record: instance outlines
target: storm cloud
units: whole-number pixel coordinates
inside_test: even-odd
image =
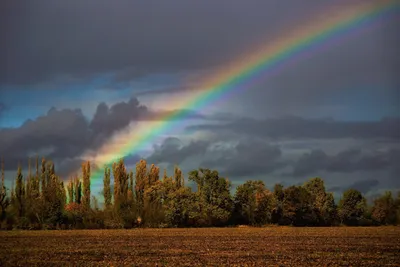
[[[385,118],[378,121],[339,121],[332,119],[310,119],[293,116],[260,120],[249,118],[245,118],[225,124],[210,124],[196,125],[187,127],[187,131],[197,131],[201,130],[215,132],[215,131],[224,132],[231,132],[244,134],[252,136],[267,137],[275,139],[284,138],[297,139],[302,138],[319,139],[342,138],[379,139],[387,139],[399,141],[400,137],[400,118]]]
[[[350,189],[354,189],[359,191],[364,194],[365,194],[371,191],[375,188],[380,184],[378,180],[374,179],[370,179],[372,180],[363,180],[357,181],[353,183],[343,186],[329,188],[328,191],[337,192],[343,192],[346,190]]]
[[[67,160],[75,162],[75,158],[80,156],[88,149],[95,149],[101,146],[109,138],[118,131],[126,128],[130,123],[140,121],[164,120],[169,118],[165,115],[172,111],[152,111],[141,105],[137,99],[133,98],[128,101],[117,103],[109,107],[106,103],[99,104],[93,118],[88,120],[82,113],[80,109],[73,110],[69,109],[59,110],[53,107],[45,115],[41,116],[34,120],[29,120],[24,123],[18,128],[8,128],[0,129],[0,155],[7,155],[7,161],[12,163],[11,168],[19,161],[25,162],[28,156],[45,156],[50,158],[55,161],[60,161]],[[188,114],[187,118],[197,118],[200,116],[193,112]]]
[[[234,146],[229,148],[224,155],[220,156],[215,159],[205,159],[202,163],[203,166],[208,166],[212,168],[220,169],[223,174],[232,177],[238,178],[240,177],[250,179],[248,178],[257,175],[268,174],[276,170],[280,169],[287,164],[281,160],[282,152],[278,146],[273,145],[258,139],[242,139]]]
[[[39,83],[70,76],[77,79],[101,73],[116,73],[116,81],[130,80],[153,72],[172,72],[204,69],[220,65],[242,54],[249,49],[249,44],[262,43],[280,35],[282,31],[290,29],[289,25],[301,21],[324,10],[330,9],[335,5],[313,0],[303,3],[288,1],[273,2],[259,1],[202,1],[194,4],[181,0],[174,0],[163,3],[148,1],[120,1],[116,4],[108,1],[97,1],[95,6],[88,2],[76,1],[56,1],[40,0],[33,3],[2,2],[0,8],[0,38],[5,41],[0,44],[0,84],[16,84]],[[391,60],[389,48],[377,56],[371,56],[365,60],[380,58]],[[378,40],[364,49],[376,49],[381,45]],[[340,2],[345,7],[358,1]],[[303,73],[298,73],[303,79],[308,76]],[[332,69],[339,69],[332,65]]]
[[[389,168],[393,170],[395,175],[400,175],[399,169],[397,166],[400,159],[400,150],[392,149],[385,151],[372,151],[364,152],[359,149],[349,149],[332,156],[327,155],[326,153],[320,150],[314,150],[309,153],[306,153],[301,156],[294,165],[293,175],[303,177],[313,174],[318,173],[318,171],[326,171],[332,173],[338,172],[343,173],[353,173],[359,171],[377,171]]]
[[[148,161],[156,164],[160,163],[179,164],[186,159],[192,156],[197,155],[204,155],[210,143],[206,141],[201,140],[191,141],[188,145],[183,145],[180,139],[175,137],[166,138],[160,146],[156,146],[153,154],[147,158]]]
[[[257,1],[252,4],[235,1],[189,3],[181,0],[174,0],[167,3],[152,3],[148,1],[131,2],[122,0],[117,4],[106,1],[98,1],[95,5],[78,1],[59,2],[38,0],[37,2],[20,4],[7,2],[1,4],[1,26],[0,38],[7,41],[2,43],[0,48],[2,61],[0,69],[0,80],[2,84],[29,83],[43,82],[58,76],[67,75],[77,78],[105,72],[118,72],[118,80],[131,79],[151,72],[164,71],[175,71],[208,67],[218,64],[240,52],[249,41],[255,41],[269,32],[275,32],[271,22],[285,24],[286,18],[280,18],[275,9],[284,9],[291,13],[297,9],[306,10],[302,5],[294,5],[287,10],[288,6],[281,4],[275,5],[273,10],[267,3]],[[48,49],[55,46],[58,49]]]
[[[235,178],[270,173],[283,167],[287,164],[281,160],[282,152],[278,146],[269,144],[263,140],[257,139],[242,139],[238,141],[220,136],[219,138],[204,140],[191,141],[185,144],[179,139],[175,137],[166,138],[160,146],[156,147],[154,153],[146,159],[152,163],[157,163],[178,164],[182,162],[193,158],[198,161],[197,166],[206,168],[217,169],[224,175]]]

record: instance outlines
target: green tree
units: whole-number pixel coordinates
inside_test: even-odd
[[[146,187],[150,187],[155,184],[159,181],[159,167],[158,167],[153,164],[150,167],[148,175],[148,185],[147,183]]]
[[[41,186],[42,196],[45,192],[46,190],[46,162],[45,158],[42,158],[41,165]]]
[[[337,220],[337,207],[335,203],[333,194],[331,193],[327,193],[326,196],[323,207],[322,206],[321,214],[320,214],[323,221],[323,225],[332,225],[336,224]]]
[[[202,226],[199,223],[203,217],[198,208],[199,200],[193,192],[191,192],[191,189],[187,187],[181,187],[177,188],[174,181],[174,189],[170,190],[165,199],[163,207],[165,221],[167,225],[175,227],[194,226]]]
[[[244,184],[237,187],[234,201],[235,205],[235,212],[237,215],[235,217],[238,223],[243,224],[259,225],[271,223],[272,215],[272,211],[275,205],[275,198],[273,194],[267,189],[262,181],[254,181],[250,180],[245,182]]]
[[[129,188],[132,187],[130,184],[133,180],[133,176],[132,172],[128,173],[123,159],[120,159],[119,161],[113,164],[114,188],[114,223],[116,223],[122,227],[128,228],[132,226],[134,222],[136,214],[136,211],[132,201],[133,197],[130,192]]]
[[[90,209],[91,192],[90,187],[90,177],[91,175],[90,162],[88,161],[82,164],[82,173],[83,179],[82,177],[83,185],[83,192],[82,203],[84,207],[88,210]]]
[[[364,216],[367,207],[366,200],[360,192],[354,189],[349,189],[343,193],[343,195],[339,203],[338,211],[338,215],[342,223],[349,225],[359,225]]]
[[[147,163],[146,161],[142,159],[136,164],[136,168],[135,181],[136,182],[135,187],[135,192],[137,207],[137,211],[139,215],[142,215],[144,206],[144,192],[146,188],[147,180]]]
[[[16,180],[15,194],[15,198],[16,202],[15,201],[17,212],[18,210],[18,216],[21,217],[24,215],[25,195],[25,187],[23,178],[21,165],[19,165],[18,168]]]
[[[283,185],[279,184],[275,184],[273,194],[275,202],[275,204],[272,211],[271,218],[272,223],[277,223],[275,224],[281,223],[283,216],[283,207],[284,193],[283,189],[284,189]]]
[[[210,171],[212,170],[200,168],[199,170],[194,170],[189,173],[189,180],[196,182],[198,187],[199,208],[200,218],[205,225],[222,225],[227,222],[231,214],[233,207],[233,202],[230,193],[230,183],[227,179],[220,177],[216,170]]]
[[[74,203],[74,183],[72,179],[68,182],[67,188],[68,194],[68,202],[70,203]]]
[[[114,187],[114,205],[118,211],[119,210],[120,210],[122,206],[126,206],[128,197],[129,177],[123,159],[122,159],[115,163],[113,165]]]
[[[163,204],[163,200],[165,188],[163,186],[163,182],[158,180],[153,184],[145,189],[144,194],[144,202],[143,219],[143,223],[149,226],[157,226],[162,222],[164,217]]]
[[[174,169],[174,179],[176,187],[179,188],[184,186],[184,177],[181,170],[178,166],[175,166]]]
[[[334,223],[335,209],[334,198],[326,193],[324,182],[321,178],[317,177],[311,179],[304,183],[304,187],[310,194],[311,198],[311,203],[313,211],[315,215],[315,222],[312,224],[321,225],[329,225]]]
[[[163,181],[168,178],[167,173],[167,171],[164,167],[163,180]]]
[[[40,177],[39,174],[38,157],[36,157],[36,167],[35,176],[31,175],[31,171],[29,170],[29,175],[30,191],[29,195],[31,199],[31,201],[36,201],[40,196],[40,186],[39,181]],[[29,166],[31,165],[29,162]],[[28,168],[30,169],[30,167]]]
[[[110,208],[111,206],[111,197],[112,199],[111,190],[110,182],[111,184],[110,175],[110,168],[106,166],[105,166],[103,182],[104,187],[103,188],[103,194],[106,208]]]
[[[387,225],[392,224],[396,224],[396,204],[391,192],[390,191],[386,191],[383,195],[374,200],[374,204],[372,208],[372,219],[373,219],[380,224]]]
[[[297,226],[312,225],[316,221],[316,216],[313,210],[312,203],[312,198],[310,193],[302,186],[291,186],[285,189],[284,189],[283,212],[282,216],[283,220],[282,223]]]
[[[129,207],[132,208],[133,208],[135,203],[134,202],[134,188],[133,173],[132,169],[129,173],[129,177],[128,194],[127,199]]]
[[[76,175],[74,179],[74,192],[75,200],[74,202],[78,204],[81,204],[82,194],[82,184],[80,180],[77,175]]]
[[[37,200],[40,196],[40,182],[39,165],[39,156],[36,156],[36,160],[35,169],[36,169],[35,176],[35,185],[36,193],[35,191],[36,195],[35,197]]]

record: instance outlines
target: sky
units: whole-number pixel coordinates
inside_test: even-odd
[[[101,168],[110,158],[123,155],[129,168],[133,168],[140,157],[172,172],[173,166],[178,163],[186,177],[189,171],[201,167],[215,169],[230,180],[234,187],[250,179],[260,179],[270,188],[277,182],[285,185],[300,184],[312,177],[323,177],[327,189],[338,195],[351,186],[371,197],[385,190],[400,190],[400,58],[399,9],[377,27],[370,28],[288,65],[273,75],[266,76],[242,90],[229,90],[215,101],[201,105],[177,105],[197,98],[207,80],[251,55],[257,49],[268,45],[311,22],[317,25],[331,15],[367,2],[375,4],[383,1],[252,0],[188,1],[181,0],[159,1],[60,1],[40,0],[32,2],[0,1],[0,155],[5,158],[7,181],[13,180],[19,161],[26,168],[29,157],[37,155],[52,159],[56,164],[56,171],[66,180],[78,171],[82,161],[91,160],[95,169]],[[151,138],[144,136],[140,148],[131,148],[129,139],[146,132],[142,129],[150,129]],[[156,125],[163,120],[168,127],[162,130]],[[94,181],[94,192],[100,192],[99,181]],[[185,116],[170,115],[183,108]]]

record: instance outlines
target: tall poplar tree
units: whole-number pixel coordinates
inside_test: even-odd
[[[147,173],[147,163],[145,160],[141,159],[136,165],[136,174],[135,178],[136,183],[135,188],[136,201],[139,215],[140,214],[142,214],[144,206],[144,192],[146,187]]]
[[[17,173],[15,191],[16,207],[18,212],[18,216],[21,217],[24,215],[24,207],[25,193],[25,189],[22,171],[21,165],[19,164]]]
[[[69,203],[73,203],[74,201],[74,182],[72,178],[68,183],[67,187],[68,195],[68,201]]]
[[[110,174],[110,168],[106,166],[105,166],[103,182],[104,187],[103,188],[103,194],[105,203],[105,207],[108,208],[111,206],[111,201],[112,195],[111,197]]]
[[[82,202],[84,206],[86,209],[90,209],[90,202],[91,198],[90,193],[91,195],[90,186],[90,174],[91,176],[90,162],[88,161],[82,164],[82,171],[83,179],[82,177],[83,183],[83,195]]]
[[[79,204],[81,203],[82,193],[82,185],[80,180],[77,175],[76,175],[74,179],[74,189],[75,203]]]

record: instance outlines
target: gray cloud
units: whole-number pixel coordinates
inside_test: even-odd
[[[13,168],[16,166],[18,161],[26,162],[28,156],[38,155],[45,156],[55,161],[60,162],[64,160],[68,160],[74,164],[75,158],[79,156],[87,149],[95,149],[102,145],[109,137],[117,131],[123,129],[134,121],[157,120],[169,119],[166,115],[173,111],[162,111],[158,112],[149,110],[144,106],[140,105],[137,99],[132,98],[127,102],[117,103],[110,107],[103,103],[99,104],[93,118],[89,121],[85,118],[80,109],[73,110],[69,109],[58,110],[52,107],[45,115],[41,116],[34,120],[28,120],[21,126],[17,128],[12,128],[0,129],[0,155],[7,156],[8,167]],[[191,112],[187,118],[199,118],[198,114]]]
[[[282,37],[282,32],[288,33],[305,25],[304,21],[312,21],[329,10],[333,5],[339,9],[364,1],[343,1],[339,3],[329,3],[313,0],[303,4],[293,0],[279,1],[214,1],[206,0],[195,4],[180,0],[174,0],[154,5],[149,2],[123,2],[116,4],[101,0],[93,4],[73,0],[60,2],[38,0],[23,6],[16,2],[0,2],[0,39],[5,41],[0,44],[0,90],[7,89],[7,84],[26,84],[25,88],[44,88],[44,83],[49,88],[66,88],[65,83],[71,81],[78,86],[94,86],[91,81],[104,73],[116,75],[111,81],[99,82],[98,88],[130,88],[132,80],[152,74],[183,75],[179,78],[154,87],[151,81],[136,86],[133,95],[142,96],[153,94],[178,93],[182,91],[202,89],[199,85],[210,76],[220,73],[239,58]],[[318,115],[344,118],[353,117],[367,119],[399,115],[400,83],[398,75],[400,68],[398,22],[390,19],[383,27],[376,28],[365,25],[363,34],[350,34],[354,37],[339,44],[331,40],[329,49],[316,53],[314,49],[306,50],[311,56],[270,76],[268,71],[259,76],[266,76],[257,84],[231,95],[228,101],[217,106],[221,110],[259,118],[292,114],[307,117]],[[398,137],[396,128],[385,134]],[[369,131],[364,131],[363,136],[369,135]],[[194,76],[187,81],[189,74]]]
[[[173,137],[166,138],[160,147],[155,147],[154,153],[146,159],[148,162],[157,164],[162,163],[166,163],[171,165],[175,164],[179,164],[185,161],[187,163],[192,158],[198,162],[192,166],[216,169],[223,175],[236,179],[240,177],[250,178],[251,176],[270,173],[287,165],[281,158],[282,153],[278,146],[274,146],[258,139],[243,139],[236,141],[225,138],[221,144],[221,139],[192,141],[187,144],[183,144],[179,138]]]
[[[390,182],[400,174],[400,170],[396,162],[400,161],[400,150],[396,148],[391,148],[391,144],[370,142],[360,142],[356,147],[354,142],[349,149],[343,146],[333,150],[329,153],[324,150],[330,151],[332,145],[328,139],[328,145],[321,141],[313,145],[311,152],[301,152],[310,149],[308,141],[300,147],[292,147],[281,142],[267,141],[259,138],[234,136],[221,133],[200,141],[183,144],[180,139],[173,137],[167,138],[161,146],[155,148],[155,153],[146,159],[152,163],[163,163],[176,164],[183,163],[198,167],[214,168],[218,170],[224,175],[234,179],[261,177],[266,175],[283,179],[291,179],[296,180],[318,175],[340,177],[333,174],[343,174],[345,178],[350,175],[356,180],[365,175],[362,173],[379,173]]]
[[[329,188],[328,191],[333,192],[343,192],[346,190],[351,189],[355,189],[359,191],[364,194],[365,194],[371,191],[377,187],[381,183],[377,180],[375,179],[372,179],[368,180],[362,180],[354,182],[345,186],[337,186]]]
[[[143,114],[147,113],[147,108],[144,106],[140,106],[138,100],[134,98],[131,98],[128,103],[124,102],[118,103],[109,108],[106,103],[100,103],[97,107],[96,112],[90,124],[90,126],[94,132],[100,132],[104,134],[109,135],[116,129],[121,129],[128,125],[130,121],[134,120],[138,120]]]
[[[400,159],[400,150],[393,149],[386,151],[374,151],[364,152],[358,149],[349,149],[332,156],[327,155],[326,153],[320,150],[314,150],[309,153],[303,154],[295,163],[293,167],[293,175],[295,176],[302,177],[313,174],[318,173],[318,171],[326,171],[330,173],[338,172],[343,173],[353,173],[359,171],[380,171],[388,168],[392,169],[395,175],[400,174],[400,170],[397,166]]]
[[[207,68],[222,64],[250,49],[249,44],[264,42],[280,35],[280,31],[289,29],[296,23],[328,9],[334,5],[314,0],[303,3],[292,1],[269,2],[265,1],[202,1],[194,4],[181,0],[174,0],[155,4],[150,1],[142,1],[136,2],[122,1],[117,4],[106,1],[98,1],[94,4],[80,1],[48,1],[41,0],[30,3],[2,2],[0,8],[0,40],[7,40],[0,43],[0,84],[35,83],[51,80],[58,76],[86,77],[95,74],[107,72],[117,73],[117,81],[127,80],[153,72],[164,71],[175,71]],[[345,6],[349,3],[340,3]]]
[[[140,96],[153,95],[168,94],[175,93],[179,93],[185,91],[185,92],[192,91],[200,90],[202,88],[200,87],[195,87],[191,88],[191,87],[184,85],[186,86],[176,86],[164,87],[160,89],[152,90],[146,90],[138,92],[134,92],[136,93],[134,95],[138,97]]]
[[[254,119],[246,118],[225,124],[207,124],[190,126],[186,127],[188,131],[204,130],[208,131],[231,132],[254,136],[265,137],[276,139],[283,138],[296,139],[300,138],[321,139],[343,138],[380,139],[400,140],[400,118],[385,118],[379,121],[338,121],[331,119],[308,119],[292,116],[273,119],[258,120]]]
[[[357,181],[355,182],[351,185],[348,187],[358,190],[363,193],[367,193],[372,189],[378,186],[379,185],[379,181],[377,180],[363,180],[361,181]]]
[[[154,153],[147,158],[148,162],[157,164],[160,163],[179,164],[189,157],[197,155],[202,155],[206,152],[207,148],[210,144],[209,142],[200,140],[198,141],[192,141],[187,145],[183,145],[179,139],[175,137],[169,137],[164,140],[161,146],[155,148]]]
[[[79,176],[81,175],[80,170],[82,162],[82,159],[76,158],[67,158],[65,159],[61,159],[54,161],[57,174],[64,178],[72,178],[67,176],[74,176],[75,174]],[[96,167],[92,164],[92,171],[93,173]],[[72,171],[76,171],[76,173],[72,173]]]
[[[206,159],[200,164],[203,166],[209,168],[217,168],[224,175],[235,178],[242,177],[249,179],[252,176],[263,174],[268,174],[285,166],[287,164],[281,160],[282,152],[279,147],[269,144],[264,141],[257,139],[241,139],[235,147],[230,147],[224,154],[216,158]]]
[[[133,155],[128,155],[125,157],[124,158],[124,162],[128,167],[132,167],[134,171],[136,163],[140,161],[143,157],[139,156],[141,155],[135,154]]]
[[[89,127],[87,122],[80,110],[58,110],[51,108],[46,115],[40,117],[35,120],[27,120],[20,128],[0,129],[0,154],[6,156],[11,159],[21,159],[25,160],[27,155],[34,153],[38,153],[50,155],[56,159],[58,156],[66,158],[75,156],[81,153],[90,141]]]

